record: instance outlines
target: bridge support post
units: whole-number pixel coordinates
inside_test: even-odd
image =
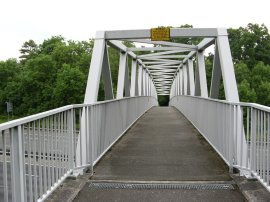
[[[13,201],[18,202],[22,202],[27,201],[25,193],[26,193],[25,169],[24,160],[24,154],[25,154],[23,146],[24,142],[23,138],[24,136],[22,132],[22,127],[21,125],[17,127],[12,129],[11,132],[10,136],[11,140],[11,175],[12,181],[11,179],[12,191],[12,197]],[[29,154],[29,158],[31,158],[30,156]]]
[[[106,45],[104,37],[105,33],[106,32],[97,32],[95,41],[93,49],[92,57],[90,67],[87,84],[85,96],[84,101],[85,104],[89,104],[94,103],[97,101],[99,86],[101,73],[103,65],[104,59],[105,45]]]
[[[128,76],[127,67],[127,53],[125,52],[120,52],[119,69],[118,74],[117,91],[117,99],[123,98],[124,94],[124,88],[125,90],[125,95],[128,94],[127,90],[128,86],[125,86],[129,83],[125,80],[129,79],[126,77]]]
[[[142,93],[143,89],[143,68],[141,64],[139,64],[138,75],[138,95],[141,96],[143,95],[143,91]]]
[[[195,96],[199,96],[207,98],[208,96],[207,84],[206,77],[205,65],[204,56],[204,51],[198,51],[197,54],[197,64],[196,71],[195,92]]]
[[[183,81],[184,95],[187,95],[187,87],[188,83],[187,78],[188,80],[187,69],[187,65],[185,64],[184,63],[182,67],[183,69]]]
[[[131,90],[131,96],[137,96],[138,94],[138,86],[137,71],[137,60],[133,59],[132,62],[131,78],[131,87],[130,92]]]
[[[211,82],[210,93],[210,97],[216,99],[218,99],[219,93],[219,89],[221,77],[221,68],[220,64],[219,53],[217,43],[216,41],[215,50],[214,59],[213,63],[212,74]]]
[[[227,101],[238,102],[239,102],[239,98],[237,86],[234,71],[232,59],[230,49],[228,38],[227,36],[218,36],[216,45],[217,45],[219,60],[220,60],[220,64],[223,80],[225,93],[226,99]]]
[[[183,95],[183,90],[184,92],[183,87],[183,69],[180,69],[179,72],[179,83],[180,95]]]
[[[193,96],[194,94],[194,87],[195,89],[194,82],[194,76],[193,63],[192,59],[188,59],[187,62],[187,69],[188,79],[188,83],[187,94]]]
[[[113,92],[112,82],[111,75],[110,65],[109,63],[108,52],[107,45],[105,45],[104,55],[103,60],[102,75],[104,83],[105,99],[107,100],[114,99]]]

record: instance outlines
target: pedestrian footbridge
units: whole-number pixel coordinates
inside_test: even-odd
[[[92,56],[84,103],[66,106],[5,123],[0,125],[0,174],[0,201],[45,201],[67,177],[82,175],[90,171],[91,177],[73,201],[218,201],[246,201],[231,175],[237,169],[241,176],[258,180],[266,189],[270,191],[270,108],[253,103],[240,103],[226,29],[161,28],[150,30],[97,31]],[[108,47],[119,50],[119,63],[117,91],[114,96],[108,53]],[[214,57],[212,70],[211,87],[207,87],[204,52],[210,46],[214,46]],[[158,95],[168,95],[170,99],[168,107],[158,107]],[[97,102],[99,86],[102,78],[104,83],[105,101]],[[126,47],[122,41],[149,44],[141,47]],[[224,87],[225,100],[218,100],[221,81]],[[179,43],[179,39],[189,39],[184,43]],[[196,44],[191,43],[193,38],[200,42]]]

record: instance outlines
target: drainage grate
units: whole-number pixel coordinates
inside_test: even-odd
[[[141,190],[150,189],[176,189],[195,190],[231,190],[235,187],[231,184],[217,184],[213,183],[201,184],[191,183],[193,184],[183,183],[166,184],[162,183],[163,184],[156,183],[146,184],[148,183],[141,184],[143,183],[92,183],[94,182],[90,183],[89,187],[93,189],[143,189]]]

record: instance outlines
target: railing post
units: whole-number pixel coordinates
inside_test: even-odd
[[[25,193],[26,193],[25,171],[24,152],[24,145],[22,129],[22,125],[17,126],[11,129],[11,167],[12,187],[12,201],[17,202],[22,202],[27,201]],[[29,154],[28,156],[30,158],[31,158]],[[27,165],[30,166],[32,165]]]

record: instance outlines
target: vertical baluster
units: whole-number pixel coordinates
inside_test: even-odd
[[[33,130],[33,159],[34,167],[33,165],[34,173],[34,200],[35,202],[38,198],[38,190],[37,185],[38,187],[37,179],[38,175],[37,177],[37,161],[36,163],[37,159],[37,147],[36,143],[37,145],[36,138],[37,140],[36,135],[37,135],[36,132],[36,121],[33,122],[33,128],[32,126]]]
[[[58,114],[57,129],[56,145],[57,153],[57,173],[56,177],[57,176],[56,180],[58,181],[61,175],[60,173],[61,169],[61,149],[59,144],[61,131],[61,113]]]
[[[9,196],[8,183],[8,179],[7,164],[6,151],[7,153],[6,148],[6,136],[5,131],[1,131],[2,136],[3,152],[3,177],[4,193],[4,202],[8,202],[9,200],[9,198],[8,194]]]
[[[267,115],[268,121],[268,125],[267,130],[268,128],[267,132],[268,136],[267,134],[267,182],[266,182],[269,187],[270,180],[269,178],[270,176],[270,168],[269,163],[270,165],[270,159],[269,161],[270,157],[270,114],[269,111]]]
[[[50,115],[47,119],[47,125],[48,123],[47,129],[48,127],[47,134],[47,160],[48,164],[47,162],[48,168],[48,188],[50,189],[52,185],[51,176],[52,176],[51,173],[51,160],[52,162],[51,157],[51,142],[52,128],[51,117]]]
[[[63,147],[64,145],[64,173],[66,173],[68,169],[68,162],[67,160],[68,152],[67,148],[68,144],[67,139],[68,141],[68,121],[67,119],[68,111],[65,111],[64,114],[64,136],[63,138],[64,142]]]
[[[26,173],[25,170],[24,144],[24,138],[23,127],[24,126],[20,125],[14,127],[10,129],[11,157],[11,175],[12,195],[12,201],[18,202],[16,201],[18,201],[22,202],[27,201],[27,194],[25,176]]]
[[[73,151],[72,156],[72,166],[75,167],[76,167],[76,157],[75,159],[76,153],[76,147],[77,143],[76,141],[77,137],[76,139],[77,135],[77,128],[76,121],[77,123],[76,114],[76,110],[74,107],[73,114],[73,127],[72,134],[73,134],[72,138],[73,136],[72,140],[73,148],[72,153]]]
[[[240,108],[242,107],[239,104],[238,106],[239,110],[238,111],[240,118],[239,122],[240,132],[241,139],[240,140],[241,146],[240,153],[241,151],[240,160],[240,166],[243,167],[246,165],[243,165],[243,154],[245,153],[244,148],[244,144],[243,146],[244,142],[242,142],[246,140],[246,139],[244,135],[244,120],[243,122],[244,118],[244,110]]]
[[[256,171],[259,176],[259,164],[260,162],[259,153],[260,155],[259,150],[259,145],[260,129],[260,112],[261,111],[257,110],[257,127],[256,142],[256,150],[257,164]]]
[[[42,156],[44,153],[42,149],[42,135],[41,126],[42,128],[41,124],[41,120],[38,120],[38,133],[39,149],[39,192],[40,190],[39,196],[41,197],[43,194],[43,170],[42,165],[43,167],[42,163],[43,164]]]
[[[247,129],[246,133],[247,131],[246,136],[247,148],[246,163],[246,168],[249,168],[248,162],[250,158],[251,154],[250,156],[250,109],[251,108],[247,107]]]
[[[54,117],[53,127],[54,129],[53,138],[52,138],[54,151],[53,156],[54,161],[53,166],[53,181],[54,185],[56,183],[58,178],[57,177],[57,129],[58,127],[57,123],[58,115],[60,114],[55,114]]]
[[[263,179],[265,183],[267,179],[265,178],[267,177],[266,172],[267,172],[266,167],[266,154],[265,156],[266,150],[266,114],[267,113],[263,112],[263,117],[264,115],[263,120],[264,118],[263,127]]]
[[[56,145],[56,141],[57,127],[57,118],[56,120],[57,114],[56,114],[54,115],[53,116],[53,132],[51,140],[52,148],[51,153],[52,151],[52,163],[53,161],[52,166],[52,184],[54,185],[56,182],[56,161],[57,163],[56,154],[57,156],[56,149],[57,149]]]
[[[80,165],[77,166],[82,166],[82,145],[83,147],[82,138],[82,130],[83,132],[82,126],[83,126],[82,122],[83,110],[84,108],[80,108],[82,109],[79,109],[79,122],[80,130],[80,134],[78,138],[80,138],[77,140],[80,140],[80,156],[79,154],[80,160],[79,158]],[[86,111],[84,114],[85,116]],[[86,106],[85,108],[86,109]]]
[[[259,153],[260,157],[260,177],[263,178],[263,121],[264,123],[263,116],[263,111],[261,111],[260,114],[261,117],[260,122],[261,120],[260,125],[260,137],[259,135],[260,141],[260,155]]]
[[[28,158],[28,173],[29,189],[29,201],[33,201],[32,184],[32,173],[31,156],[32,151],[31,144],[32,146],[31,139],[31,123],[28,123],[27,126],[28,143],[28,152],[27,150]],[[32,129],[33,131],[33,128]]]
[[[46,193],[47,189],[47,170],[46,172],[47,167],[46,162],[47,159],[46,158],[47,153],[45,152],[47,152],[46,149],[46,127],[47,127],[45,119],[47,118],[43,118],[42,121],[42,127],[43,131],[42,129],[43,143],[43,175],[44,173],[43,178],[44,176],[43,181],[43,192]]]
[[[60,151],[61,157],[60,155],[61,159],[61,162],[60,160],[61,164],[60,174],[59,178],[61,178],[63,176],[64,170],[64,159],[63,155],[64,157],[63,149],[64,151],[63,146],[63,135],[64,125],[63,127],[64,123],[64,114],[62,111],[61,115],[60,132],[60,149],[61,153]]]
[[[250,145],[250,168],[251,170],[255,170],[255,165],[254,167],[255,162],[254,151],[254,141],[255,125],[255,113],[253,108],[251,106],[250,110],[251,120],[251,127],[250,142],[251,140]]]
[[[73,148],[74,145],[73,143],[74,137],[74,109],[71,109],[69,112],[69,124],[68,122],[69,128],[69,145],[70,149],[69,156],[69,168],[71,169],[75,168],[73,166],[74,146]]]

